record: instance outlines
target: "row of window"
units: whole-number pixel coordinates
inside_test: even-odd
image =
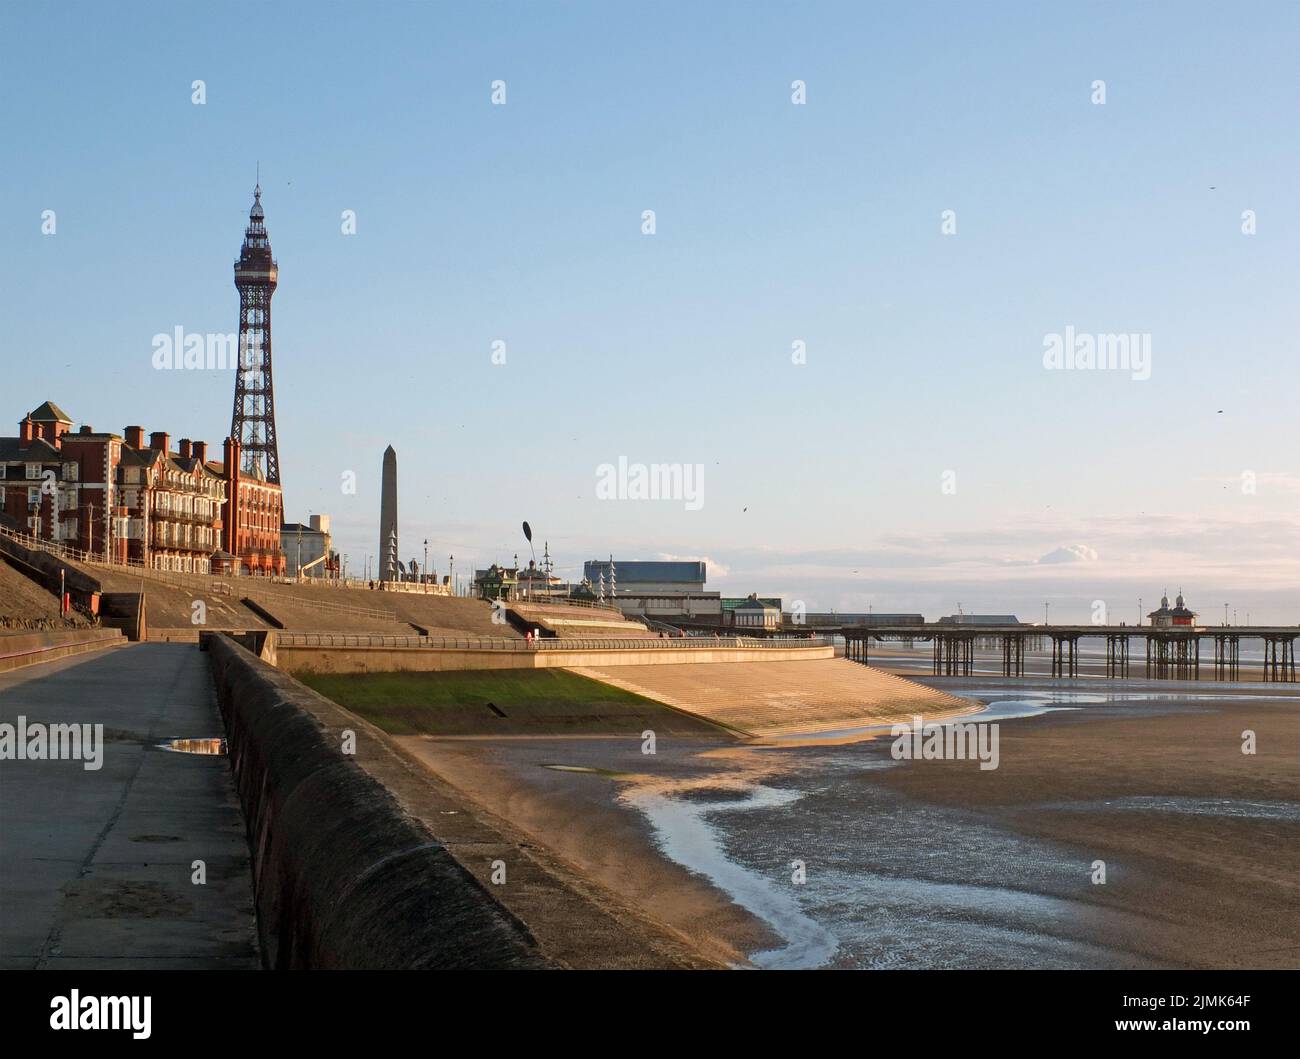
[[[183,490],[192,493],[198,493],[208,496],[223,496],[223,484],[222,480],[205,477],[197,479],[190,476],[176,473],[165,473],[159,477],[158,485],[174,489]]]
[[[43,478],[46,469],[45,465],[38,463],[26,463],[25,468],[25,477],[29,480],[37,480]],[[77,481],[79,476],[79,465],[74,462],[63,463],[61,469],[61,478],[65,481]]]
[[[189,494],[160,491],[155,496],[155,510],[162,514],[172,514],[183,517],[193,517],[210,520],[215,518],[218,506],[217,502]]]
[[[212,527],[154,522],[153,545],[163,547],[174,547],[188,549],[212,550],[216,545],[216,534]],[[141,520],[132,518],[131,522],[133,531],[130,535],[137,538],[141,536]]]
[[[208,574],[212,571],[209,557],[188,555],[183,556],[163,555],[154,555],[152,561],[153,568],[165,571]]]

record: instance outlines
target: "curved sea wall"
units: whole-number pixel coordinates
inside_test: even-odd
[[[744,647],[717,646],[673,647],[622,647],[609,640],[604,648],[576,647],[572,649],[518,650],[384,646],[332,646],[332,641],[365,640],[367,636],[339,636],[304,634],[279,634],[274,636],[275,665],[292,673],[377,673],[663,665],[676,666],[695,664],[800,661],[834,658],[834,646]]]
[[[248,830],[253,863],[255,901],[264,963],[271,968],[504,968],[548,966],[530,936],[450,854],[423,824],[403,812],[391,793],[344,752],[341,734],[355,718],[223,635],[206,634],[202,644],[209,652],[218,699],[225,722],[230,759]]]

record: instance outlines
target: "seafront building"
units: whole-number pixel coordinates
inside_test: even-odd
[[[1167,591],[1162,597],[1159,608],[1149,613],[1148,618],[1152,626],[1158,627],[1191,626],[1195,625],[1197,613],[1186,607],[1181,588],[1174,606],[1170,607]]]
[[[281,549],[286,558],[286,574],[295,578],[325,579],[339,577],[339,554],[333,550],[329,515],[312,514],[308,523],[286,523],[282,526],[280,535]]]
[[[721,594],[704,590],[707,574],[705,561],[617,561],[611,560],[590,560],[583,565],[584,582],[591,586],[610,585],[609,594],[612,602],[627,615],[641,615],[671,623],[675,618],[722,626],[723,618]]]
[[[207,442],[181,438],[174,449],[166,431],[146,432],[140,425],[127,426],[121,434],[97,432],[88,424],[73,432],[73,419],[48,400],[22,418],[17,437],[0,438],[0,508],[11,527],[83,552],[104,562],[133,563],[157,569],[199,573],[223,572],[284,573],[279,543],[279,488],[240,470],[237,444],[227,438],[221,461],[209,460]]]
[[[589,560],[584,565],[583,578],[594,586],[602,579],[608,584],[613,573],[619,592],[632,595],[671,594],[703,594],[706,577],[706,564],[702,561],[616,561],[611,560]]]
[[[775,597],[759,598],[756,594],[752,594],[743,600],[726,599],[722,600],[723,613],[726,618],[724,624],[739,630],[750,629],[775,630],[780,628],[782,624],[781,600]]]

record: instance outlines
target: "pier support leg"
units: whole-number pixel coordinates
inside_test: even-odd
[[[1017,634],[1003,634],[1002,639],[1003,675],[1007,677],[1015,676],[1020,677],[1024,676],[1024,636]]]
[[[1107,634],[1107,677],[1117,678],[1122,677],[1126,678],[1129,674],[1129,638],[1127,634]]]

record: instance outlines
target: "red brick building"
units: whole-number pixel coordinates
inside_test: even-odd
[[[175,451],[166,431],[146,435],[142,426],[128,426],[121,435],[96,432],[87,425],[73,433],[71,419],[52,403],[47,401],[20,421],[18,437],[0,438],[0,510],[30,533],[87,553],[102,561],[140,564],[157,569],[201,573],[234,571],[224,568],[238,563],[243,574],[282,575],[286,566],[279,539],[283,505],[280,487],[239,471],[238,444],[227,438],[220,461],[209,461],[206,443],[181,438]]]
[[[280,485],[268,482],[262,477],[241,470],[241,450],[238,441],[228,437],[223,444],[224,463],[219,465],[227,483],[227,517],[224,525],[223,550],[237,558],[246,573],[281,576],[286,573],[286,559],[281,546],[281,527],[283,523],[283,498]]]

